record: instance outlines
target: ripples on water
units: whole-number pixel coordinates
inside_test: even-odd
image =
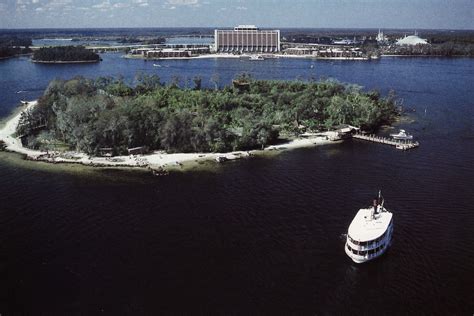
[[[271,158],[257,158],[220,165],[212,172],[178,173],[165,177],[126,171],[107,171],[78,167],[51,166],[13,159],[11,154],[0,153],[0,280],[0,311],[54,314],[77,313],[92,314],[100,312],[138,314],[146,313],[191,312],[313,314],[471,314],[473,310],[474,258],[474,224],[472,187],[474,175],[472,84],[473,62],[469,59],[384,59],[372,63],[281,60],[258,63],[216,60],[190,61],[164,61],[166,70],[153,68],[152,63],[124,60],[108,53],[100,65],[57,67],[29,64],[24,58],[0,62],[1,79],[1,113],[5,117],[22,95],[15,92],[43,89],[53,77],[89,76],[122,73],[131,81],[137,69],[159,74],[166,80],[177,74],[190,77],[199,74],[207,78],[218,71],[224,84],[240,71],[249,71],[258,77],[294,79],[299,76],[327,76],[385,91],[394,88],[408,105],[417,109],[410,115],[416,122],[404,127],[419,137],[421,148],[402,153],[391,148],[357,141],[286,152]],[[395,213],[394,244],[380,259],[361,265],[353,264],[343,251],[345,233],[358,208],[366,206],[379,189],[383,190],[387,207]],[[67,168],[69,172],[55,172],[56,168]],[[28,92],[33,99],[38,92]]]

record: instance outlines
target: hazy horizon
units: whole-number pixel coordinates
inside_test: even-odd
[[[230,29],[238,25],[229,25],[227,26],[175,26],[177,27],[169,26],[159,26],[155,27],[151,26],[142,27],[138,26],[126,27],[93,27],[95,26],[87,27],[38,27],[16,28],[5,28],[2,30],[13,30],[11,31],[20,30],[85,30],[105,30],[128,29],[200,29],[208,29],[212,31],[217,28]],[[346,27],[289,27],[267,26],[257,25],[261,29],[268,29],[277,28],[281,30],[290,30],[294,29],[297,30],[301,29],[316,30],[358,30],[363,31],[367,30],[398,31],[414,32],[427,31],[447,31],[452,32],[456,31],[467,32],[474,32],[474,29],[457,29],[435,28],[389,28],[367,27],[360,27],[356,28]]]
[[[399,0],[321,0],[317,1],[303,0],[265,0],[261,1],[241,0],[231,1],[223,0],[60,0],[7,0],[0,4],[0,29],[30,29],[127,28],[184,28],[229,27],[240,24],[254,24],[260,27],[328,29],[357,29],[448,30],[474,30],[474,3],[470,0],[421,0],[417,1]]]

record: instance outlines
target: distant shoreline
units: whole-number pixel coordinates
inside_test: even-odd
[[[81,61],[47,61],[35,60],[31,59],[31,62],[35,63],[48,64],[70,64],[87,63],[97,63],[101,61],[99,58],[99,60]]]
[[[16,54],[11,56],[1,57],[0,56],[0,60],[4,60],[17,57],[28,56],[32,55],[32,53],[26,53],[24,54]]]
[[[473,58],[473,56],[463,55],[455,55],[451,56],[439,55],[411,55],[395,54],[391,55],[389,54],[377,56],[370,57],[321,57],[309,55],[299,55],[279,54],[275,54],[271,56],[273,57],[264,58],[264,60],[281,59],[300,59],[323,60],[353,61],[365,61],[378,60],[385,57],[397,57],[401,58],[405,57],[430,58]],[[205,54],[201,55],[187,57],[163,57],[149,58],[141,56],[128,55],[124,55],[121,57],[128,59],[138,59],[148,61],[178,60],[210,59],[237,59],[248,60],[245,55],[221,54]]]
[[[379,57],[425,57],[430,58],[428,57],[447,58],[473,58],[473,56],[465,55],[454,55],[450,56],[440,55],[412,55],[394,54],[385,54],[387,55],[382,55]]]
[[[245,55],[223,54],[206,54],[194,56],[186,57],[162,57],[150,58],[144,57],[140,55],[129,55],[127,54],[122,56],[123,58],[130,59],[138,59],[147,61],[168,60],[182,60],[205,59],[237,59],[248,60],[249,56]],[[264,60],[283,59],[297,59],[330,60],[366,61],[375,60],[379,57],[374,57],[370,58],[366,57],[321,57],[310,55],[300,55],[278,54],[274,54],[267,58],[264,57]],[[255,55],[261,55],[260,53]]]

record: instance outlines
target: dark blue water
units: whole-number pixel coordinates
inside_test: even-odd
[[[373,62],[338,62],[282,59],[257,62],[228,60],[159,61],[160,67],[154,67],[152,62],[121,59],[119,55],[105,54],[103,62],[93,65],[36,65],[23,58],[0,61],[0,116],[8,116],[19,100],[37,98],[51,79],[58,77],[122,75],[131,83],[138,72],[158,74],[165,82],[178,75],[183,85],[195,75],[201,75],[206,85],[211,86],[210,78],[217,73],[223,86],[240,72],[248,72],[259,79],[304,79],[331,77],[388,93],[393,88],[407,107],[414,110],[400,126],[415,134],[422,146],[407,153],[379,145],[347,140],[344,144],[291,151],[271,158],[259,158],[220,165],[214,168],[156,178],[146,173],[45,165],[22,161],[14,154],[0,153],[0,313],[5,314],[165,314],[169,313],[270,314],[411,314],[470,315],[474,312],[474,88],[474,59],[386,58]],[[394,211],[394,244],[381,259],[362,265],[354,264],[344,253],[344,234],[357,210],[368,203],[379,187],[383,190],[387,207]]]

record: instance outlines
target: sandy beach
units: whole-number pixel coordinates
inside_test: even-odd
[[[286,143],[269,146],[262,150],[244,151],[239,151],[224,153],[167,153],[163,151],[155,151],[149,154],[141,155],[134,155],[107,157],[95,157],[82,153],[72,151],[64,152],[50,152],[29,149],[22,146],[21,140],[14,135],[19,122],[22,112],[32,108],[37,104],[37,101],[31,101],[24,105],[22,110],[4,121],[4,125],[0,129],[0,140],[4,142],[7,151],[15,152],[25,155],[26,159],[54,163],[73,163],[99,167],[130,167],[147,168],[154,172],[180,168],[185,164],[209,161],[221,162],[245,158],[261,154],[272,151],[282,151],[291,149],[337,143],[327,139],[331,132],[320,133],[310,137],[294,139]]]
[[[5,121],[3,126],[0,129],[0,139],[6,144],[6,149],[10,151],[19,153],[24,154],[31,157],[35,157],[41,153],[41,152],[33,150],[23,147],[19,138],[14,137],[15,132],[19,122],[22,112],[23,112],[33,107],[37,104],[37,101],[32,101],[23,106],[23,109],[16,114]]]

